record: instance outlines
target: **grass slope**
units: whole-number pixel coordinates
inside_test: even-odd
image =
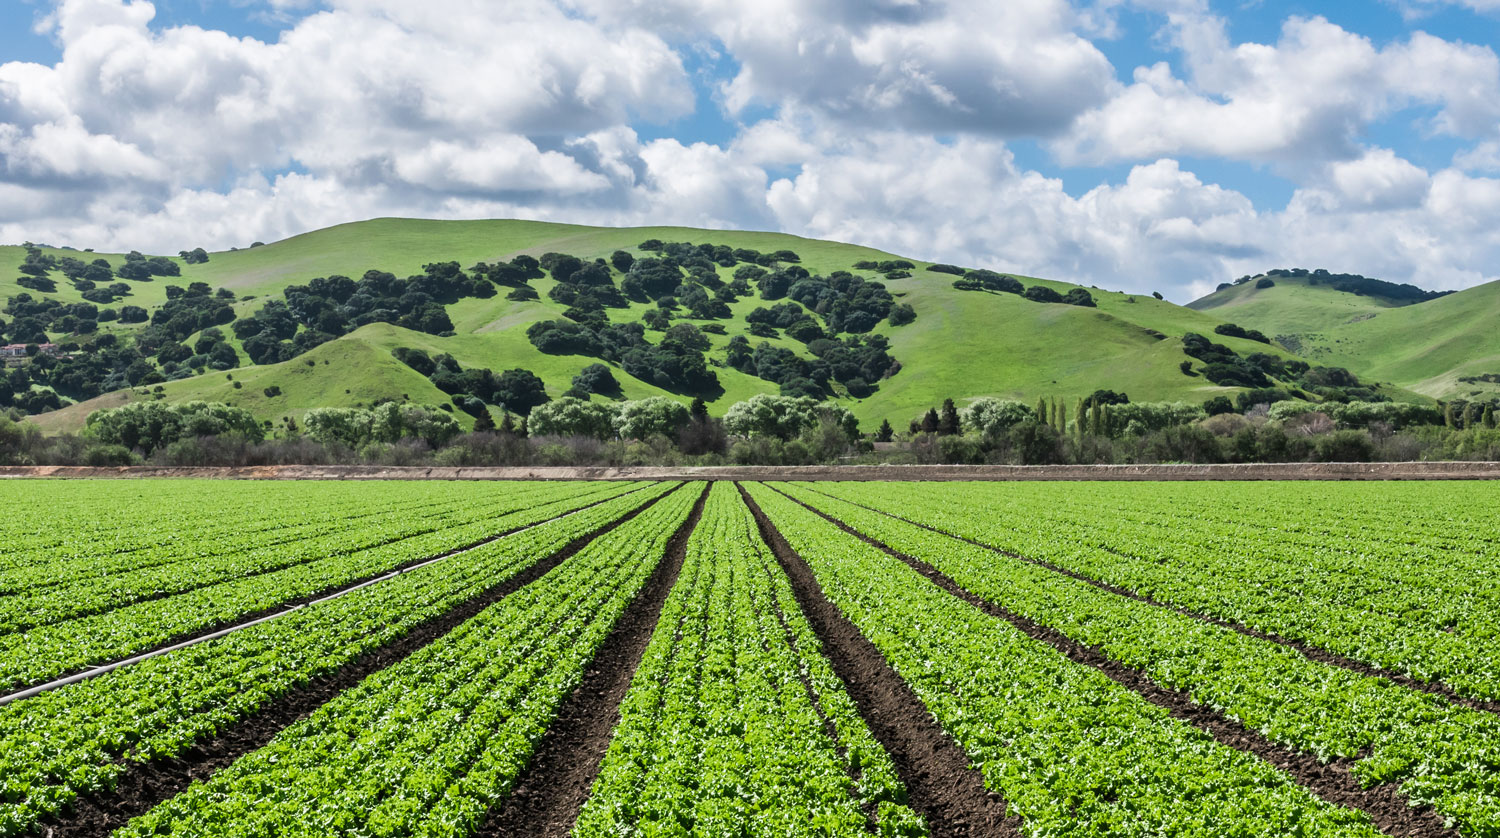
[[[1357,295],[1337,290],[1326,284],[1313,285],[1305,277],[1276,277],[1272,288],[1260,289],[1250,282],[1217,291],[1188,304],[1188,308],[1204,312],[1245,327],[1258,329],[1293,346],[1303,343],[1315,345],[1323,340],[1319,336],[1334,328],[1370,318],[1388,309],[1402,307],[1402,303],[1379,297]]]
[[[1181,373],[1181,335],[1189,330],[1210,334],[1223,317],[1147,297],[1091,289],[1098,309],[1028,302],[1014,295],[954,290],[951,275],[928,272],[920,261],[911,278],[885,281],[894,296],[916,308],[918,321],[904,327],[879,326],[904,368],[866,400],[842,399],[868,427],[888,418],[897,427],[946,397],[1005,396],[1033,400],[1042,395],[1073,401],[1101,387],[1127,392],[1134,400],[1201,400],[1229,390]],[[259,247],[213,254],[207,265],[183,265],[183,276],[131,284],[135,294],[119,304],[159,305],[165,285],[202,281],[248,298],[235,307],[247,316],[287,286],[336,273],[357,278],[371,268],[406,276],[435,261],[458,261],[462,266],[557,250],[584,258],[605,257],[618,248],[632,252],[642,240],[708,242],[763,251],[793,249],[813,274],[852,269],[855,261],[899,258],[865,247],[780,234],[671,227],[605,228],[515,220],[449,221],[378,219],[320,230]],[[563,307],[545,298],[552,280],[533,280],[540,301],[512,302],[502,294],[486,300],[466,299],[448,308],[457,334],[446,339],[382,324],[368,326],[287,363],[233,371],[239,390],[221,372],[163,384],[164,397],[171,400],[206,399],[244,406],[264,420],[298,417],[311,407],[367,404],[381,396],[442,403],[449,399],[389,354],[392,347],[407,346],[452,354],[465,366],[530,369],[544,379],[551,395],[559,395],[578,371],[597,359],[540,354],[524,336],[528,324],[560,317]],[[150,395],[145,389],[110,394],[36,419],[56,430],[76,429],[91,410]],[[777,391],[776,385],[722,366],[717,370],[724,392],[712,402],[717,412],[756,393]],[[751,296],[734,303],[724,336],[712,336],[711,358],[721,358],[730,336],[747,333],[743,315],[767,302]],[[672,395],[615,370],[627,398]],[[1267,350],[1259,343],[1218,337],[1241,353]],[[609,311],[614,320],[638,320],[645,306]],[[56,273],[60,299],[77,297],[65,279]],[[24,254],[20,248],[6,248],[0,255],[18,265]],[[771,341],[806,355],[804,346],[785,337]],[[1072,283],[1027,279],[1066,293]],[[262,390],[275,383],[283,395],[266,398]]]
[[[1496,339],[1494,325],[1500,317],[1500,282],[1492,282],[1425,302],[1403,305],[1381,298],[1352,295],[1323,285],[1312,286],[1304,278],[1277,278],[1274,288],[1256,289],[1253,282],[1220,291],[1189,304],[1190,308],[1275,336],[1311,362],[1345,367],[1362,376],[1391,383],[1431,398],[1500,398],[1500,385],[1483,382],[1462,382],[1459,378],[1500,373],[1500,340]]]

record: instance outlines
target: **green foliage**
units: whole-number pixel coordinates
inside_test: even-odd
[[[610,404],[596,404],[583,399],[565,396],[540,406],[533,410],[528,419],[528,431],[531,436],[590,437],[603,440],[614,438],[619,409]]]
[[[194,402],[171,404],[155,401],[129,403],[121,407],[96,411],[88,416],[85,433],[91,438],[105,444],[140,450],[147,455],[159,448],[183,438],[236,434],[246,439],[259,440],[263,438],[263,429],[248,411],[220,403]]]
[[[1183,691],[1281,745],[1328,761],[1343,757],[1366,787],[1392,782],[1421,803],[1431,803],[1464,834],[1483,834],[1500,820],[1493,798],[1500,784],[1492,741],[1500,732],[1496,716],[1299,655],[1279,643],[1216,625],[1214,619],[1238,622],[1253,611],[1258,629],[1401,671],[1445,672],[1477,690],[1494,690],[1493,663],[1477,664],[1483,643],[1456,640],[1450,624],[1460,610],[1469,619],[1491,620],[1443,600],[1461,563],[1442,544],[1457,533],[1447,519],[1448,497],[1414,516],[1412,503],[1437,502],[1437,494],[1415,486],[1302,484],[1085,485],[881,484],[829,484],[825,491],[934,528],[939,532],[794,487],[788,491],[885,544],[930,564],[963,588],[1169,687]],[[1371,833],[1356,814],[1331,809],[1305,793],[1267,810],[1268,817],[1287,817],[1284,807],[1295,805],[1327,824],[1328,834]],[[1303,530],[1308,520],[1334,521],[1355,540],[1348,550],[1328,551],[1325,534]],[[1283,774],[1261,774],[1263,781],[1244,776],[1235,795],[1297,789]],[[1152,524],[1120,518],[1113,510],[1151,508]],[[1104,779],[1119,805],[1146,792],[1119,792],[1118,775]],[[1256,823],[1270,834],[1313,829],[1301,819],[1292,827]],[[1191,613],[1121,596],[1105,587],[1138,593]],[[955,706],[955,731],[970,731],[995,719],[967,725]],[[1173,783],[1172,774],[1140,771],[1130,775]],[[1250,757],[1237,763],[1259,774],[1266,765]],[[1078,829],[1077,810],[1064,803],[1070,829]],[[1255,509],[1254,523],[1228,510]],[[994,750],[995,759],[1013,758],[1009,747]],[[921,624],[929,630],[939,616],[926,613]],[[900,655],[898,633],[885,654]],[[1242,813],[1248,797],[1238,797],[1231,808]],[[1371,609],[1370,602],[1390,600],[1388,608]],[[933,692],[944,675],[931,674]],[[1140,752],[1160,755],[1161,744]],[[1214,832],[1243,831],[1227,824]]]
[[[614,426],[616,434],[623,439],[646,440],[656,436],[673,439],[689,420],[688,408],[677,401],[664,397],[652,397],[643,400],[627,401],[619,404]]]
[[[1040,285],[1036,285],[1026,289],[1022,296],[1026,299],[1036,302],[1043,303],[1061,303],[1065,302],[1064,297],[1049,287]]]
[[[857,419],[846,409],[841,406],[822,404],[811,398],[761,394],[731,406],[724,417],[725,428],[729,433],[749,437],[761,436],[789,440],[816,426],[823,417],[836,424],[851,441],[857,437]]]

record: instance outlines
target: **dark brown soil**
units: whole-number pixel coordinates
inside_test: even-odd
[[[791,547],[741,486],[740,491],[756,519],[761,534],[791,580],[795,598],[819,638],[836,674],[840,677],[873,734],[891,756],[908,793],[908,804],[925,818],[934,836],[1019,836],[1020,818],[1006,816],[1006,803],[1000,795],[987,789],[962,748],[943,731],[917,696],[884,659],[880,652],[823,594],[820,586],[806,562]]]
[[[820,720],[826,737],[832,742],[840,759],[845,761],[846,772],[857,785],[862,779],[862,771],[858,764],[849,764],[847,747],[840,737],[836,724],[825,712],[819,693],[804,669],[798,668],[796,674],[812,706]],[[804,650],[800,645],[778,600],[773,596],[768,600],[782,629],[785,641],[798,657],[809,654],[823,656],[826,660],[827,656],[821,644],[810,650]],[[868,801],[865,811],[870,830],[874,832],[878,826],[878,801]],[[767,573],[776,572],[767,566]]]
[[[524,836],[528,838],[564,838],[570,834],[590,791],[619,719],[619,706],[644,655],[667,598],[685,561],[688,538],[700,520],[710,487],[706,485],[686,521],[669,540],[664,557],[599,648],[578,686],[564,701],[555,720],[549,726],[509,799],[489,814],[478,836]]]
[[[1251,637],[1280,645],[1298,652],[1313,661],[1345,669],[1365,676],[1382,678],[1411,689],[1441,696],[1454,704],[1476,710],[1500,714],[1500,701],[1484,700],[1463,696],[1450,686],[1440,681],[1421,681],[1401,673],[1383,669],[1318,647],[1308,643],[1257,630],[1244,625],[1170,604],[1044,561],[998,548],[915,521],[890,512],[819,492],[824,495],[993,552],[1036,565],[1108,592],[1161,608]],[[1127,558],[1137,558],[1110,551]]]
[[[319,600],[337,596],[344,592],[363,586],[374,580],[423,564],[444,559],[473,550],[513,534],[621,497],[627,497],[647,487],[601,499],[573,509],[545,521],[514,527],[485,537],[469,544],[437,554],[419,558],[399,564],[379,573],[357,579],[348,583],[285,601],[272,607],[241,615],[231,623],[221,623],[173,636],[150,649],[132,653],[127,659],[149,654],[154,651],[199,639],[238,626],[245,626],[267,617]],[[56,675],[49,683],[62,680],[83,671],[112,664],[116,660],[100,660],[87,667]],[[166,594],[137,600],[133,604],[163,598]],[[20,692],[30,687],[17,686],[9,692]]]
[[[1223,744],[1254,755],[1280,768],[1318,797],[1337,805],[1362,810],[1370,815],[1376,827],[1387,835],[1432,838],[1458,838],[1459,831],[1444,826],[1443,819],[1429,806],[1414,808],[1393,784],[1364,790],[1351,772],[1355,760],[1338,760],[1326,765],[1310,754],[1303,754],[1270,741],[1264,735],[1195,702],[1185,693],[1164,689],[1140,672],[1110,659],[1097,647],[1082,645],[1051,628],[1014,613],[959,586],[954,580],[917,558],[899,552],[808,505],[801,504],[848,533],[902,561],[940,587],[986,613],[1010,623],[1030,637],[1051,646],[1075,662],[1092,667],[1156,705],[1164,708],[1174,717],[1204,731]]]
[[[141,764],[130,763],[113,791],[80,797],[69,814],[42,824],[37,833],[51,838],[106,835],[165,800],[183,791],[193,781],[204,781],[245,754],[262,747],[286,727],[307,716],[344,691],[437,640],[495,602],[538,579],[584,548],[592,540],[632,519],[660,498],[645,502],[614,521],[572,541],[562,549],[459,606],[421,624],[396,641],[358,657],[335,672],[315,680],[272,701],[258,711],[174,759]]]
[[[0,479],[71,478],[151,479],[160,477],[215,479],[304,480],[799,480],[948,481],[958,480],[1019,481],[1334,480],[1447,480],[1500,479],[1500,463],[1471,461],[1426,462],[1125,465],[987,466],[939,465],[740,466],[679,467],[669,466],[476,467],[293,465],[241,467],[172,467],[0,466]]]

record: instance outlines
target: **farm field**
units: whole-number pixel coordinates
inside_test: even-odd
[[[253,836],[1452,836],[1500,838],[1500,488],[1489,482],[1391,483],[544,482],[73,480],[0,483],[16,514],[0,522],[0,836]]]

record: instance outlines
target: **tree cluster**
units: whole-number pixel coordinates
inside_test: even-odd
[[[263,430],[248,411],[218,403],[194,402],[171,404],[155,401],[129,403],[119,408],[96,410],[86,420],[85,435],[105,444],[117,445],[149,455],[155,450],[187,437],[216,436],[233,433],[255,442],[263,438]]]
[[[645,339],[645,326],[640,323],[606,323],[598,326],[566,320],[534,322],[527,330],[528,340],[541,351],[550,354],[571,354],[591,356],[620,364],[627,374],[672,392],[709,395],[720,391],[717,375],[709,366],[704,354],[710,342],[697,327],[689,323],[679,323],[667,329],[658,343],[652,344]]]
[[[1271,340],[1260,331],[1252,329],[1245,329],[1233,323],[1224,323],[1215,327],[1215,333],[1224,336],[1246,339],[1270,345]]]
[[[459,408],[476,417],[486,412],[485,404],[498,406],[508,412],[525,416],[549,400],[543,381],[529,370],[517,368],[505,371],[498,375],[486,368],[463,368],[451,354],[443,353],[433,357],[423,350],[399,347],[391,352],[399,360],[426,377],[440,390],[450,395]]]
[[[1039,285],[1026,287],[1015,277],[984,269],[965,270],[962,278],[951,283],[956,290],[985,291],[1015,294],[1033,302],[1066,304],[1082,307],[1097,307],[1089,290],[1079,287],[1072,288],[1065,294],[1060,294],[1050,287]]]

